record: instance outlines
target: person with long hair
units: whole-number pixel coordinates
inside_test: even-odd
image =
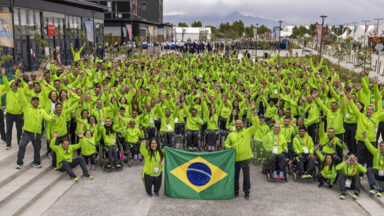
[[[144,140],[141,142],[140,151],[144,158],[144,166],[142,175],[147,195],[151,197],[152,195],[152,186],[154,187],[153,192],[155,196],[158,196],[161,185],[162,179],[162,170],[163,166],[162,162],[164,157],[163,151],[155,138],[152,138],[149,142],[149,147],[146,146],[146,141]]]

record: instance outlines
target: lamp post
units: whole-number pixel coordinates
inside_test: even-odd
[[[279,53],[280,55],[281,45],[281,43],[280,45],[281,41],[281,32],[282,28],[281,30],[282,22],[284,22],[280,20],[278,21],[279,23],[279,40],[278,47]]]
[[[379,26],[380,20],[384,20],[384,18],[376,18],[373,20],[377,20],[377,26],[376,37],[380,36],[379,35]]]
[[[364,57],[365,55],[364,60],[364,71],[366,67],[366,59],[367,51],[369,51],[365,48],[366,44],[365,45],[366,39],[366,34],[368,29],[366,27],[368,22],[371,22],[368,20],[362,20],[363,23],[364,21],[364,34],[363,45],[363,49],[365,49],[364,52]]]
[[[322,47],[323,37],[323,33],[324,21],[327,16],[326,15],[322,15],[320,16],[322,19],[322,27],[321,32],[320,45],[319,60],[320,61],[322,57]]]

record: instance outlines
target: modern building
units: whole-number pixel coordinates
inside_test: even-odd
[[[60,54],[62,64],[69,65],[72,61],[72,56],[69,44],[73,43],[75,48],[79,48],[83,43],[85,31],[85,22],[87,21],[89,30],[93,32],[93,38],[88,41],[89,46],[94,46],[99,42],[104,42],[104,11],[109,9],[104,6],[83,0],[0,0],[0,12],[12,12],[14,28],[14,48],[3,47],[3,54],[14,54],[14,60],[23,64],[24,71],[36,71],[39,67],[39,60],[41,56],[51,52],[49,49],[42,50],[40,45],[35,38],[39,33],[41,38],[53,45]]]
[[[212,33],[210,27],[174,27],[175,31],[176,40],[174,41],[181,42],[179,41],[184,42],[203,41],[209,41],[211,38]]]
[[[166,40],[163,33],[168,31],[162,29],[159,34],[159,29],[170,27],[163,24],[163,0],[91,0],[91,1],[99,4],[108,7],[108,11],[105,12],[105,41],[115,45],[116,41],[119,45],[125,41],[132,40],[142,42],[153,42]]]

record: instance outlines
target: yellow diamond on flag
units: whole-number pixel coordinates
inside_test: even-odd
[[[199,156],[177,167],[170,172],[176,177],[195,191],[199,193],[204,190],[218,182],[227,176],[228,174],[216,166]]]

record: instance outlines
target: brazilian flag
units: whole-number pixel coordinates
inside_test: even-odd
[[[199,153],[184,151],[166,147],[165,150],[165,195],[169,197],[206,200],[219,200],[230,199],[234,197],[235,153],[233,150]]]

